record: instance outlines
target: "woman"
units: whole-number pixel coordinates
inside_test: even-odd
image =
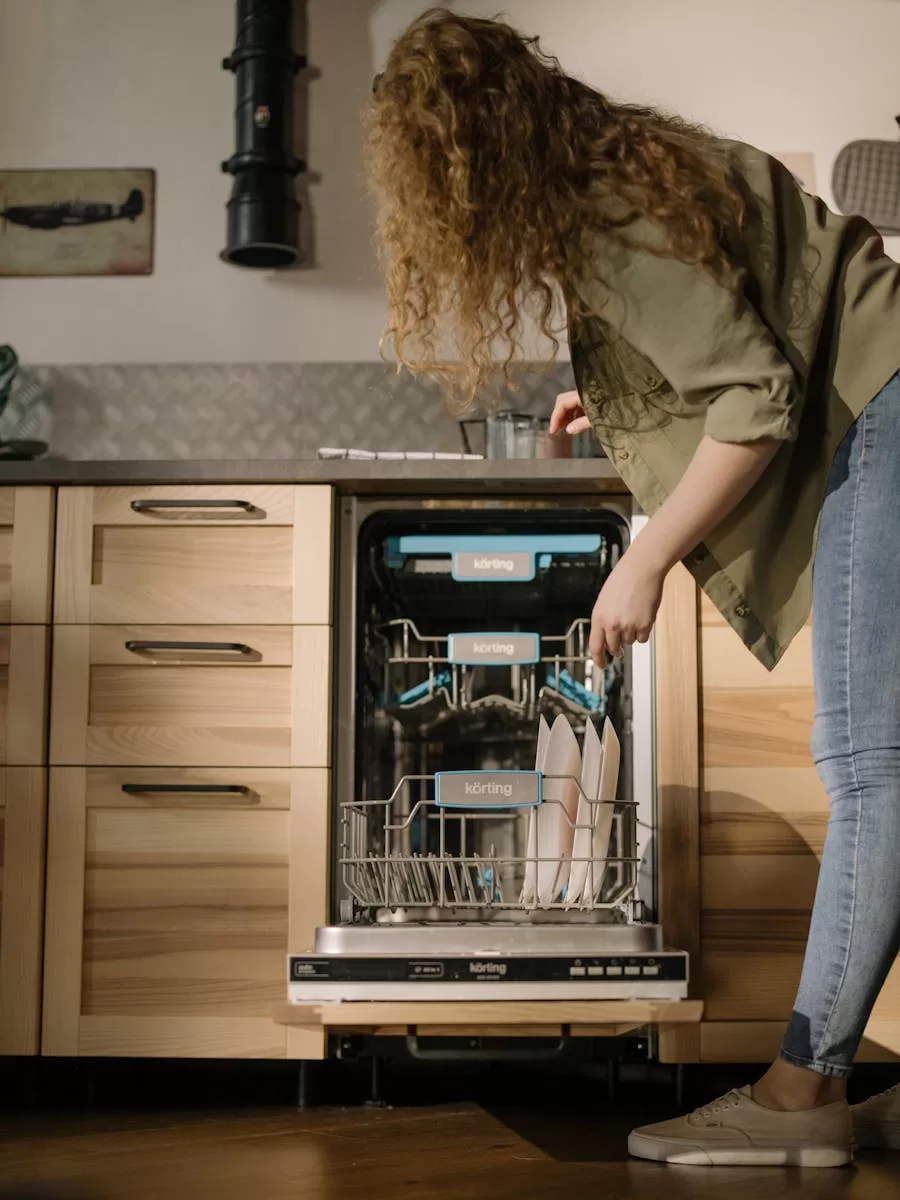
[[[900,267],[885,256],[878,235],[863,219],[836,217],[766,154],[649,110],[619,104],[563,73],[557,63],[507,25],[434,10],[415,22],[397,42],[373,88],[368,147],[387,268],[390,334],[399,361],[416,370],[437,370],[436,358],[458,358],[456,385],[470,395],[495,373],[498,346],[507,367],[521,347],[523,311],[530,310],[552,341],[555,295],[564,298],[578,392],[558,398],[552,429],[577,433],[591,425],[650,520],[609,576],[593,611],[591,649],[597,663],[650,636],[667,571],[682,560],[758,660],[773,668],[813,606],[816,703],[814,757],[833,806],[799,993],[778,1059],[760,1080],[686,1117],[633,1131],[628,1147],[635,1156],[692,1163],[840,1165],[852,1159],[853,1130],[845,1085],[867,1018],[900,945],[900,646],[894,615],[900,585]],[[900,1145],[900,1091],[895,1089],[853,1110],[858,1143]]]

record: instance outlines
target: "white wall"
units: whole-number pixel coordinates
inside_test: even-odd
[[[0,340],[13,342],[26,360],[46,362],[351,361],[376,359],[384,307],[371,244],[371,216],[362,189],[358,114],[390,42],[426,0],[309,0],[310,59],[322,76],[310,84],[310,166],[320,179],[311,186],[317,266],[272,277],[221,264],[229,181],[217,168],[232,149],[233,78],[218,67],[234,41],[232,0],[0,0],[0,167],[153,166],[158,172],[156,267],[152,278],[0,280]],[[900,0],[633,0],[507,0],[504,11],[515,24],[539,34],[568,70],[621,98],[664,105],[771,151],[813,151],[820,190],[829,202],[831,162],[842,145],[856,137],[896,137]],[[465,3],[456,7],[494,16],[496,3]]]

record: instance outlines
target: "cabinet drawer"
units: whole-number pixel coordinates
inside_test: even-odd
[[[127,488],[70,488],[59,493],[55,617],[58,623],[325,624],[331,621],[332,492],[329,487],[283,487],[202,485],[198,486]]]
[[[0,764],[38,766],[46,761],[47,686],[49,630],[44,626],[0,626]]]
[[[59,626],[55,629],[51,726],[51,763],[55,765],[238,766],[328,766],[329,756],[330,629],[326,626],[269,627],[199,626]]]
[[[219,768],[177,770],[64,768],[51,771],[49,825],[43,1050],[47,1054],[285,1057],[290,1039],[271,1019],[273,1005],[284,1001],[287,947],[304,939],[304,926],[323,923],[327,910],[328,771]]]
[[[39,1050],[41,965],[44,906],[44,863],[46,800],[46,770],[38,767],[12,767],[0,769],[0,1055],[36,1055]]]
[[[0,623],[42,624],[50,621],[51,578],[54,494],[51,488],[0,487]]]

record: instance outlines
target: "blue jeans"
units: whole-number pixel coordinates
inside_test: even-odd
[[[848,1076],[874,1002],[900,948],[900,579],[900,373],[866,407],[839,447],[831,471],[821,515],[813,583],[813,647],[816,709],[812,754],[832,804],[799,992],[781,1051],[782,1059],[828,1076]]]

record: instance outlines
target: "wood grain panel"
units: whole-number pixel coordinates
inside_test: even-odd
[[[724,623],[703,629],[702,680],[703,695],[715,690],[778,689],[808,689],[810,682],[810,669],[812,649],[812,629],[810,625],[802,628],[774,670],[770,673],[739,640],[731,628]]]
[[[0,584],[0,619],[6,619],[15,624],[46,624],[50,621],[55,501],[54,489],[47,487],[15,488],[15,508],[11,541],[9,545],[9,582],[8,607]]]
[[[95,524],[139,528],[177,526],[226,527],[292,526],[294,518],[294,487],[290,485],[227,483],[226,484],[154,485],[99,487],[92,489],[92,519]],[[243,509],[163,508],[137,512],[131,507],[133,502],[159,500],[169,503],[181,499],[190,501],[223,500],[241,501],[252,506],[251,512]]]
[[[818,860],[811,851],[801,855],[781,854],[703,855],[701,862],[701,887],[704,910],[721,909],[783,910],[810,909],[813,902],[818,874]]]
[[[84,900],[84,866],[86,819],[85,792],[85,774],[82,769],[51,769],[49,788],[45,911],[42,1034],[42,1054],[54,1056],[73,1056],[78,1054],[82,979],[82,935]]]
[[[781,1021],[729,1021],[723,1022],[702,1022],[700,1032],[703,1061],[728,1063],[743,1062],[771,1062],[778,1053],[786,1025]],[[858,1063],[900,1061],[900,1021],[869,1021],[857,1058]]]
[[[699,757],[697,605],[697,588],[690,574],[680,565],[668,575],[655,633],[657,798],[659,830],[658,870],[658,901],[660,918],[668,943],[690,953],[691,996],[703,995],[700,932],[699,843]],[[660,1032],[659,1055],[662,1062],[698,1060],[700,1044],[692,1028]]]
[[[36,1055],[40,1048],[40,1029],[46,811],[46,770],[36,767],[10,767],[0,772],[0,820],[2,824],[0,843],[0,981],[0,1055]]]
[[[705,1016],[710,1020],[787,1020],[791,1012],[802,968],[802,949],[795,954],[773,953],[766,946],[755,950],[742,946],[737,952],[729,952],[706,948],[704,952],[705,977],[707,984]],[[896,1014],[900,1009],[900,967],[895,965],[873,1010],[872,1019],[876,1021],[896,1021]]]
[[[151,811],[90,809],[87,816],[82,1013],[128,1015],[264,1015],[284,995],[288,913],[288,830],[286,813],[275,811]]]
[[[759,762],[771,767],[807,767],[812,763],[810,747],[814,702],[811,688],[777,689],[713,689],[703,693],[702,708],[704,765],[715,767],[751,767]]]
[[[334,518],[333,514],[334,496],[333,489],[325,487],[299,487],[295,488],[295,505],[293,535],[293,567],[294,573],[293,624],[329,624],[333,621],[332,600]]]
[[[294,626],[293,635],[293,659],[294,663],[292,701],[290,759],[292,765],[308,767],[329,766],[331,761],[331,630],[326,626],[310,626]]]
[[[766,810],[754,812],[726,810],[719,812],[703,812],[701,820],[701,836],[704,856],[743,855],[750,854],[768,856],[781,854],[799,856],[810,853],[820,858],[828,826],[828,813],[775,814]]]
[[[0,763],[36,767],[46,763],[48,670],[49,664],[49,630],[44,626],[14,625],[0,631]]]
[[[180,487],[65,489],[59,503],[57,572],[66,584],[57,590],[56,618],[59,623],[255,624],[330,623],[332,493],[329,487],[203,486]],[[162,507],[134,513],[131,502],[152,500],[163,501],[244,500],[253,506],[252,511]]]
[[[280,628],[147,626],[105,627],[61,626],[56,628],[51,743],[52,760],[56,765],[137,766],[288,766],[294,756],[295,765],[327,765],[329,741],[330,629],[326,626]],[[124,648],[128,640],[191,642],[202,631],[204,641],[245,644],[252,653],[153,650],[135,653]]]
[[[324,1056],[323,1030],[288,1030],[272,1022],[272,1007],[284,1001],[290,930],[300,937],[327,917],[327,863],[328,781],[327,771],[235,769],[223,775],[222,768],[163,769],[55,768],[51,817],[51,876],[48,880],[48,982],[62,959],[62,991],[49,986],[44,1052],[66,1054],[249,1057]],[[251,787],[251,796],[228,797],[179,793],[124,794],[122,783],[182,784],[210,782]],[[80,853],[62,862],[57,848],[66,831]],[[64,887],[78,910],[60,912]]]
[[[196,1017],[142,1014],[138,1016],[84,1016],[80,1023],[78,1054],[89,1057],[218,1058],[275,1059],[284,1057],[285,1032],[269,1017],[244,1017],[205,1015]]]
[[[0,487],[0,622],[18,624],[46,624],[50,618],[51,577],[54,491],[50,488],[24,488]]]
[[[770,765],[763,759],[753,764],[737,767],[717,767],[704,764],[701,804],[704,813],[715,815],[736,812],[752,813],[764,811],[783,816],[827,814],[829,807],[828,797],[813,765],[791,768]]]
[[[321,1025],[333,1028],[370,1028],[374,1026],[396,1025],[459,1028],[478,1026],[558,1026],[562,1024],[614,1025],[633,1021],[637,1024],[676,1023],[698,1024],[703,1014],[703,1004],[698,1001],[601,1000],[589,1001],[495,1001],[350,1002],[339,1004],[282,1004],[274,1013],[280,1023],[310,1026]]]
[[[148,810],[156,808],[243,809],[273,809],[288,810],[291,806],[292,781],[299,773],[286,768],[209,767],[169,768],[128,767],[124,768],[90,768],[87,772],[87,802],[90,807]],[[189,789],[192,785],[247,788],[247,793],[231,795],[223,792],[202,793],[159,791],[151,790],[182,786]],[[137,794],[123,792],[124,785],[140,785],[149,790]]]

